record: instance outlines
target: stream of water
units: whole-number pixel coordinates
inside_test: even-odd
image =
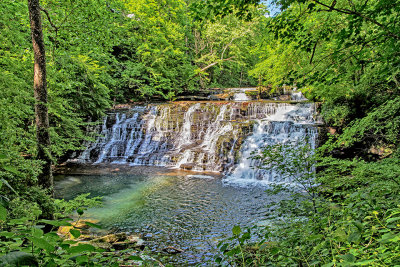
[[[264,205],[272,199],[264,193],[264,189],[260,187],[237,188],[232,186],[224,186],[220,178],[207,175],[190,174],[186,175],[169,173],[165,168],[140,167],[131,174],[85,175],[67,175],[60,178],[56,185],[57,196],[69,199],[80,194],[90,192],[92,196],[103,196],[103,207],[89,209],[85,214],[86,217],[98,220],[104,228],[124,232],[139,234],[146,240],[146,245],[153,251],[162,253],[162,249],[172,245],[185,251],[173,257],[169,260],[177,266],[184,266],[198,264],[206,264],[217,253],[216,246],[219,241],[230,236],[232,227],[238,225],[243,227],[250,226],[263,220],[268,212]]]
[[[290,103],[257,101],[247,102],[239,95],[240,101],[232,102],[183,102],[133,107],[129,109],[109,113],[98,128],[99,136],[96,142],[87,145],[87,149],[72,161],[95,168],[106,166],[119,170],[119,166],[129,168],[128,172],[120,171],[86,175],[66,175],[58,178],[56,189],[58,196],[69,199],[80,194],[89,192],[93,196],[103,196],[103,207],[89,209],[85,216],[96,219],[107,229],[142,234],[146,239],[147,244],[153,251],[160,251],[167,246],[175,246],[185,251],[170,260],[178,266],[202,264],[211,259],[216,253],[216,245],[220,240],[229,236],[233,226],[247,227],[264,220],[268,212],[265,207],[272,199],[265,192],[265,187],[271,184],[282,183],[289,184],[293,183],[290,177],[283,178],[272,168],[263,171],[257,167],[260,161],[252,158],[253,153],[262,151],[264,147],[277,144],[287,144],[298,145],[306,140],[315,148],[317,133],[314,103]],[[178,169],[185,169],[186,173],[179,172]]]

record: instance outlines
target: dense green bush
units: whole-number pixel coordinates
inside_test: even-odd
[[[242,234],[237,230],[232,238],[220,243],[221,254],[216,259],[221,265],[260,266],[394,266],[400,265],[400,205],[399,201],[400,189],[400,162],[397,154],[377,162],[367,162],[360,160],[341,160],[324,156],[320,152],[309,155],[302,153],[302,146],[285,151],[290,154],[288,157],[282,153],[282,146],[268,147],[259,157],[268,166],[271,162],[280,165],[282,172],[288,175],[300,173],[295,180],[299,184],[297,188],[289,188],[276,185],[268,193],[282,194],[284,190],[291,193],[278,202],[271,204],[271,213],[266,219],[270,223],[265,227],[255,227]],[[316,181],[309,184],[310,174],[304,171],[304,166],[309,166],[315,164],[321,170],[312,178]],[[285,157],[284,163],[281,157]]]

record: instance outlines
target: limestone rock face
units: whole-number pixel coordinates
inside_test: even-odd
[[[89,144],[87,149],[78,157],[78,161],[84,163],[110,163],[136,165],[165,166],[195,171],[207,171],[229,173],[238,162],[244,140],[253,132],[254,125],[275,115],[283,110],[291,110],[292,104],[286,103],[263,101],[210,101],[196,102],[180,101],[166,104],[152,104],[145,106],[136,106],[116,112],[109,113],[105,118],[99,130],[99,136],[96,142]],[[288,114],[290,120],[303,115],[300,111],[299,114]],[[311,108],[312,104],[306,103],[306,109]]]

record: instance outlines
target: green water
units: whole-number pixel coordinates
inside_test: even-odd
[[[83,193],[91,193],[91,196],[103,196],[103,206],[89,210],[84,214],[88,217],[96,219],[107,229],[142,234],[146,240],[146,245],[155,252],[159,252],[167,246],[174,246],[185,251],[170,260],[178,266],[194,265],[198,263],[203,264],[214,257],[218,241],[229,236],[234,225],[249,226],[256,222],[261,221],[268,212],[264,205],[271,200],[261,187],[241,188],[224,185],[220,178],[201,176],[175,175],[167,175],[159,168],[147,168],[139,171],[125,174],[77,175],[68,175],[57,177],[56,188],[57,196],[69,199]]]

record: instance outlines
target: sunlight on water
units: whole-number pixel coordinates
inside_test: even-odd
[[[190,264],[201,263],[213,257],[218,241],[229,236],[234,225],[248,226],[263,219],[268,212],[265,206],[271,199],[264,193],[264,189],[259,187],[245,189],[223,185],[221,180],[212,176],[204,175],[171,176],[167,175],[154,175],[150,173],[143,174],[94,175],[86,176],[68,176],[56,183],[57,195],[68,199],[85,192],[91,192],[93,196],[104,196],[102,207],[90,209],[84,214],[88,217],[98,220],[105,228],[120,231],[136,233],[152,237],[147,240],[147,244],[153,251],[160,251],[164,248],[170,246],[178,247],[186,251],[172,259],[178,264]]]

